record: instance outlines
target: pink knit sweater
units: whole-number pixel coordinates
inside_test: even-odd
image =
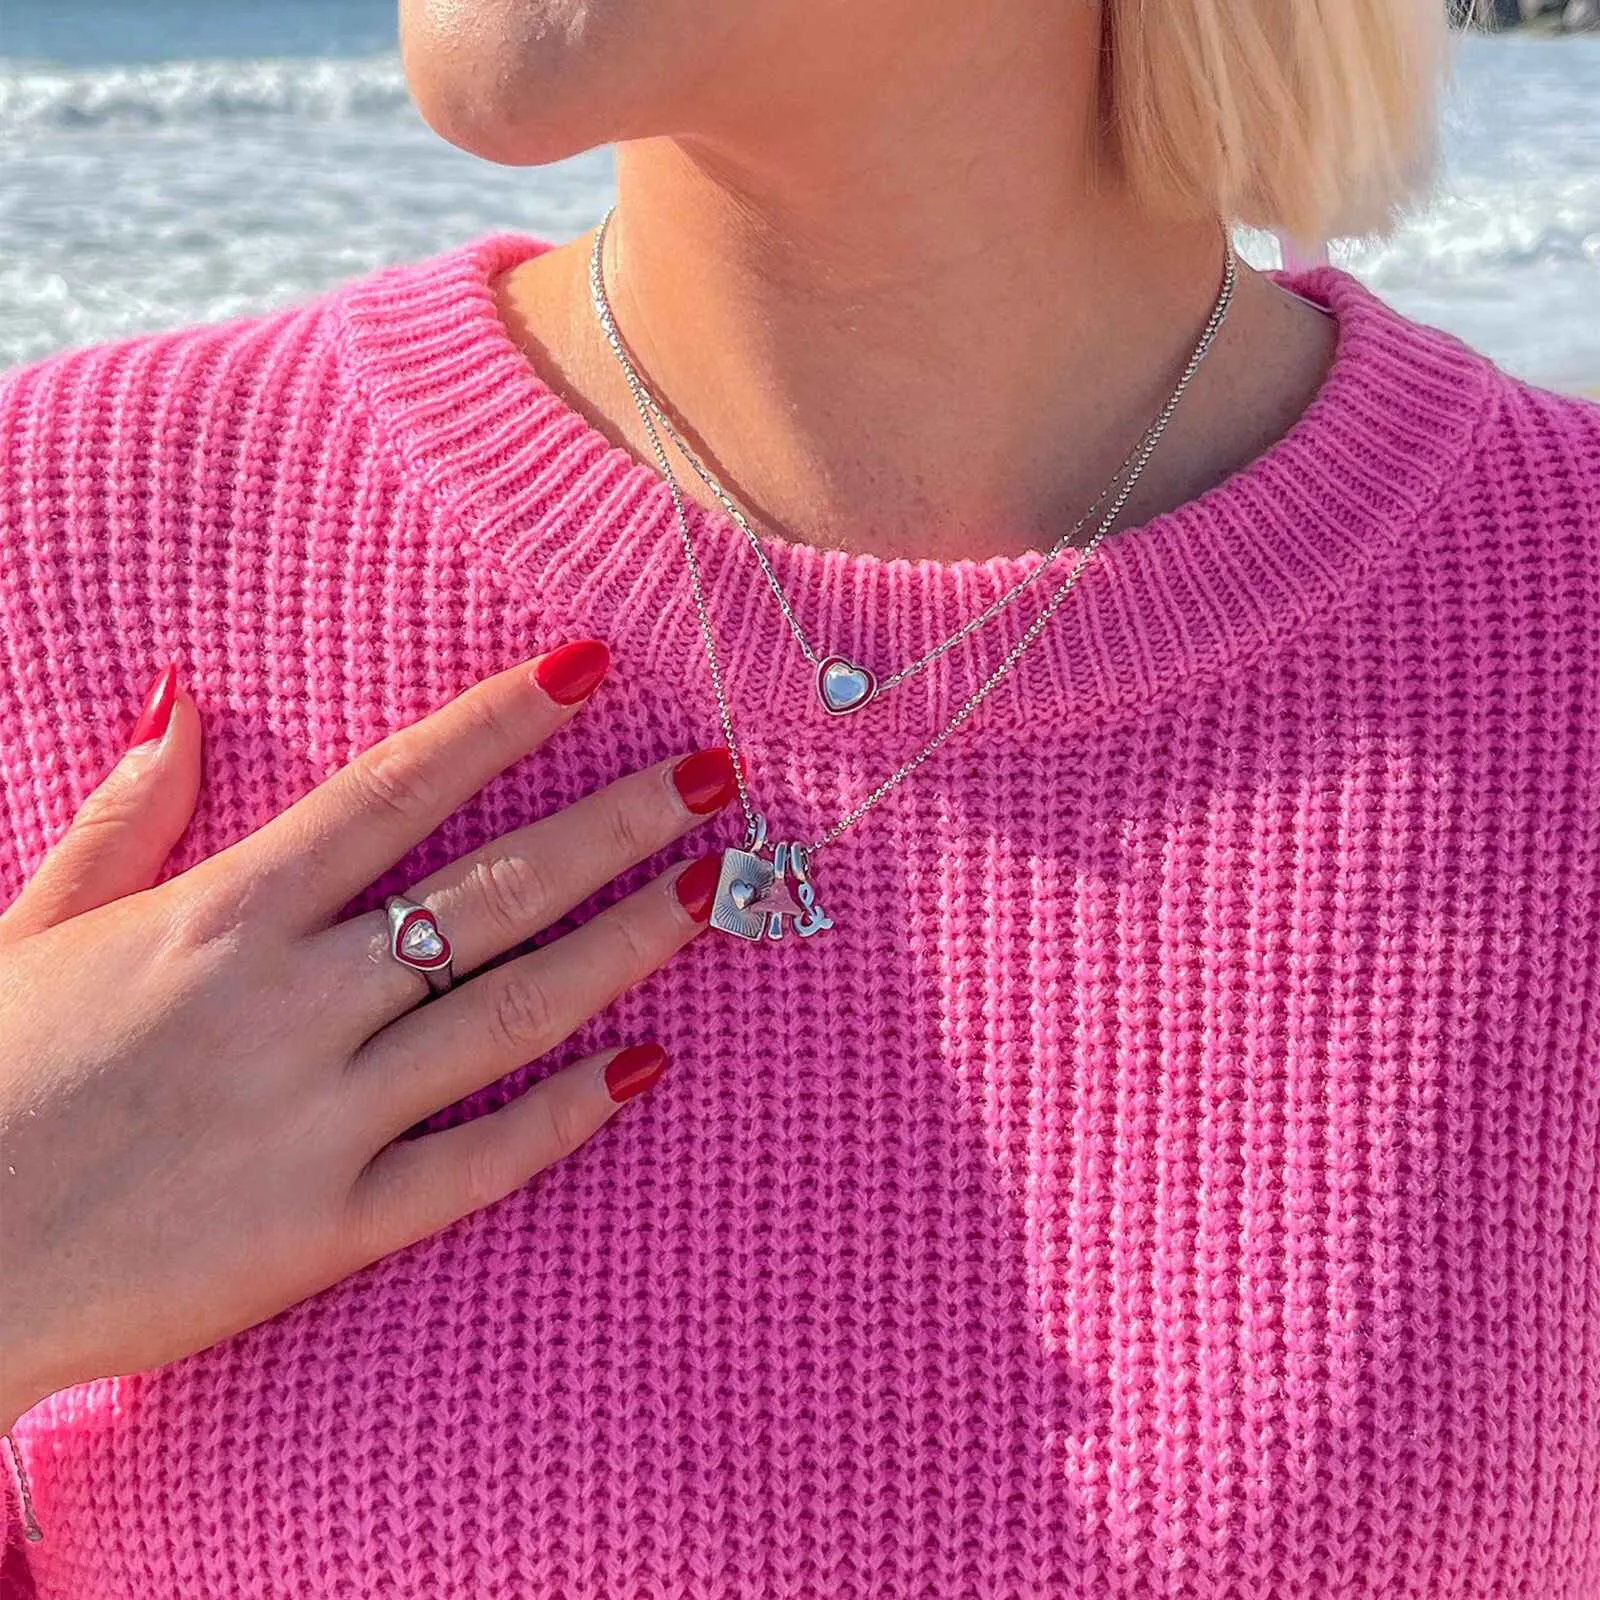
[[[1340,320],[1337,363],[1308,414],[1266,456],[1202,499],[1110,540],[1040,641],[963,732],[818,860],[833,932],[756,947],[710,931],[559,1053],[656,1036],[674,1055],[664,1082],[569,1160],[509,1198],[257,1327],[169,1368],[62,1391],[17,1425],[46,1539],[21,1550],[42,1600],[600,1600],[616,1597],[1595,1597],[1600,1594],[1600,409],[1519,385],[1447,336],[1411,324],[1329,268],[1292,280]],[[543,386],[496,320],[487,278],[544,244],[503,234],[354,282],[299,308],[56,356],[0,381],[0,891],[13,893],[121,748],[147,680],[176,652],[207,722],[205,792],[178,867],[244,835],[377,738],[498,667],[579,633],[613,644],[614,673],[574,725],[463,810],[355,907],[628,770],[719,736],[668,491]],[[707,513],[694,520],[754,789],[782,834],[814,838],[919,746],[1007,649],[1048,589],[858,718],[828,719],[738,530]],[[813,638],[883,668],[920,654],[1041,559],[893,562],[766,541]],[[440,1126],[504,1103],[536,1068],[438,1114]],[[604,904],[682,851],[653,860],[596,897]],[[738,841],[731,813],[701,838]]]

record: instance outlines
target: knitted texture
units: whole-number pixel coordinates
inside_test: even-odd
[[[499,1106],[549,1067],[610,1044],[659,1038],[674,1058],[661,1084],[571,1157],[511,1196],[222,1344],[163,1369],[63,1390],[16,1426],[46,1539],[23,1550],[41,1600],[438,1600],[442,1597],[1393,1597],[1596,1600],[1600,1564],[1600,409],[1527,387],[1327,267],[1287,280],[1339,319],[1336,362],[1308,413],[1261,459],[1196,501],[1109,540],[1041,638],[963,731],[816,861],[832,932],[755,946],[709,931],[555,1052],[429,1119],[423,1133]],[[542,384],[495,316],[489,278],[546,244],[501,233],[359,279],[288,310],[56,355],[0,380],[0,890],[13,894],[120,751],[147,683],[176,654],[206,724],[204,794],[173,871],[245,835],[373,742],[496,669],[584,633],[612,643],[614,672],[570,727],[484,790],[349,909],[638,767],[721,736],[669,491]],[[830,719],[738,528],[703,510],[692,518],[753,791],[778,837],[816,838],[932,735],[1036,615],[1049,584],[866,712]],[[1042,560],[1037,552],[943,565],[764,541],[815,640],[882,670],[922,654]],[[688,853],[740,839],[735,813],[609,885],[554,935]]]

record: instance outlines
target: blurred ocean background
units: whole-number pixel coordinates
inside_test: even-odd
[[[469,158],[429,132],[409,103],[395,50],[395,0],[0,0],[0,367],[126,333],[236,315],[288,302],[379,265],[430,254],[476,233],[505,228],[565,239],[598,221],[610,194],[611,160],[603,151],[547,169],[505,169]],[[1393,238],[1377,245],[1335,245],[1332,255],[1412,316],[1452,329],[1518,374],[1559,387],[1600,387],[1600,37],[1556,39],[1505,35],[1462,39],[1443,128],[1444,166],[1434,195]],[[1243,235],[1244,254],[1259,265],[1277,262],[1273,240]]]

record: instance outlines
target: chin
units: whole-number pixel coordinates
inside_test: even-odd
[[[511,115],[497,115],[494,108],[475,98],[464,99],[449,93],[438,93],[413,83],[411,92],[423,118],[433,130],[450,143],[479,158],[504,166],[533,167],[556,163],[612,141],[608,134],[585,132],[575,121],[553,117],[546,106],[537,118],[521,111]]]
[[[617,52],[608,49],[600,9],[581,0],[400,0],[400,53],[411,96],[427,125],[450,143],[488,161],[509,166],[538,166],[560,161],[616,139]]]

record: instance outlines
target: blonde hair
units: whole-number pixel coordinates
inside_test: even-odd
[[[1445,0],[1103,0],[1103,125],[1116,165],[1145,202],[1165,212],[1205,214],[1277,231],[1302,242],[1383,231],[1433,167],[1437,90],[1447,58]]]

